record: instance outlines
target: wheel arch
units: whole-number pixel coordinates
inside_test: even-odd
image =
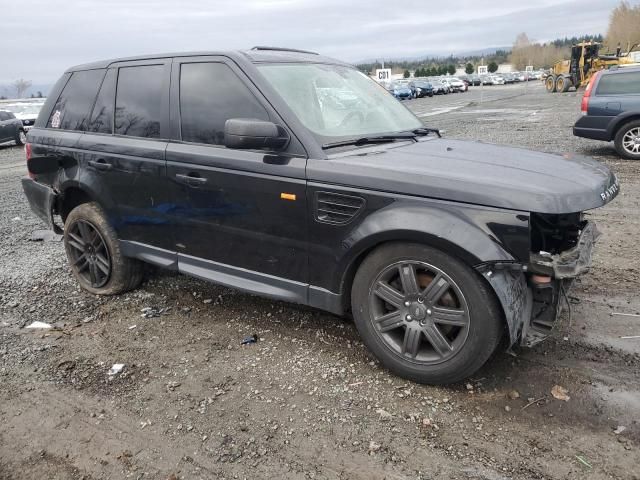
[[[78,182],[74,181],[70,181],[61,187],[61,193],[58,198],[57,211],[64,223],[70,212],[80,204],[87,203],[95,201],[95,196],[91,194],[90,190]]]
[[[387,244],[394,243],[413,243],[425,245],[438,249],[454,257],[473,268],[485,262],[483,254],[477,249],[455,243],[435,233],[408,229],[393,229],[379,232],[364,239],[354,248],[352,253],[344,262],[344,266],[341,270],[341,277],[339,283],[339,289],[341,296],[343,311],[350,312],[351,292],[355,275],[365,258],[375,250]],[[493,244],[496,252],[502,252],[496,255],[495,261],[514,261],[513,257],[497,245],[488,236],[484,235],[485,240]]]
[[[624,127],[628,123],[640,120],[640,113],[634,112],[630,112],[628,113],[619,115],[615,120],[611,122],[607,130],[607,135],[610,141],[614,140],[619,130]]]

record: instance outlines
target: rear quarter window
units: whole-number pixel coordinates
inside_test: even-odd
[[[58,98],[53,108],[46,127],[67,130],[77,130],[82,131],[86,130],[90,113],[103,77],[105,73],[105,69],[74,72]]]
[[[596,95],[613,95],[636,94],[640,94],[640,72],[624,72],[626,73],[605,74],[601,77],[596,90]]]

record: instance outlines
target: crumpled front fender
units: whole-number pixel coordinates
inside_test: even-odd
[[[524,327],[531,317],[533,300],[532,293],[527,284],[521,265],[516,263],[494,263],[482,265],[476,268],[490,284],[499,300],[504,312],[505,318],[509,331],[510,346],[515,345],[522,336]]]

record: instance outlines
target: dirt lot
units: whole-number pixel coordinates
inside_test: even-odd
[[[519,97],[480,102],[471,92],[439,100],[445,113],[429,116],[434,98],[410,101],[428,125],[446,129],[449,137],[474,139],[553,152],[575,152],[593,156],[613,167],[621,181],[622,193],[615,202],[591,214],[603,232],[592,271],[571,291],[572,317],[561,324],[554,337],[533,349],[498,355],[471,381],[445,389],[411,384],[384,372],[364,349],[351,322],[307,308],[260,299],[184,277],[154,273],[137,292],[113,298],[97,298],[79,290],[69,273],[60,241],[30,242],[32,231],[43,227],[29,212],[18,181],[25,172],[21,148],[0,147],[0,386],[0,479],[188,479],[243,478],[384,479],[640,479],[640,339],[620,339],[624,336],[640,335],[640,318],[612,313],[640,314],[639,164],[617,159],[610,145],[573,138],[570,129],[578,113],[580,98],[574,94],[546,95],[538,85]],[[550,392],[554,384],[568,389],[569,401],[555,400]],[[55,330],[32,330],[23,328],[36,320],[54,323]],[[242,337],[257,333],[259,343],[241,347]],[[119,375],[106,374],[115,362],[127,365]]]

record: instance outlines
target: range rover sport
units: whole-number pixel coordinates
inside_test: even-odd
[[[597,230],[583,212],[609,203],[618,193],[618,180],[607,167],[591,159],[570,155],[552,155],[476,142],[449,140],[426,126],[386,90],[350,65],[309,52],[259,47],[247,51],[155,55],[98,62],[68,69],[56,84],[26,140],[28,175],[22,184],[33,211],[56,231],[62,233],[71,270],[84,290],[101,295],[118,294],[141,284],[144,262],[267,297],[313,306],[340,315],[352,315],[363,341],[389,370],[420,383],[451,383],[467,377],[480,369],[504,338],[506,345],[534,344],[550,333],[571,280],[589,268]]]

